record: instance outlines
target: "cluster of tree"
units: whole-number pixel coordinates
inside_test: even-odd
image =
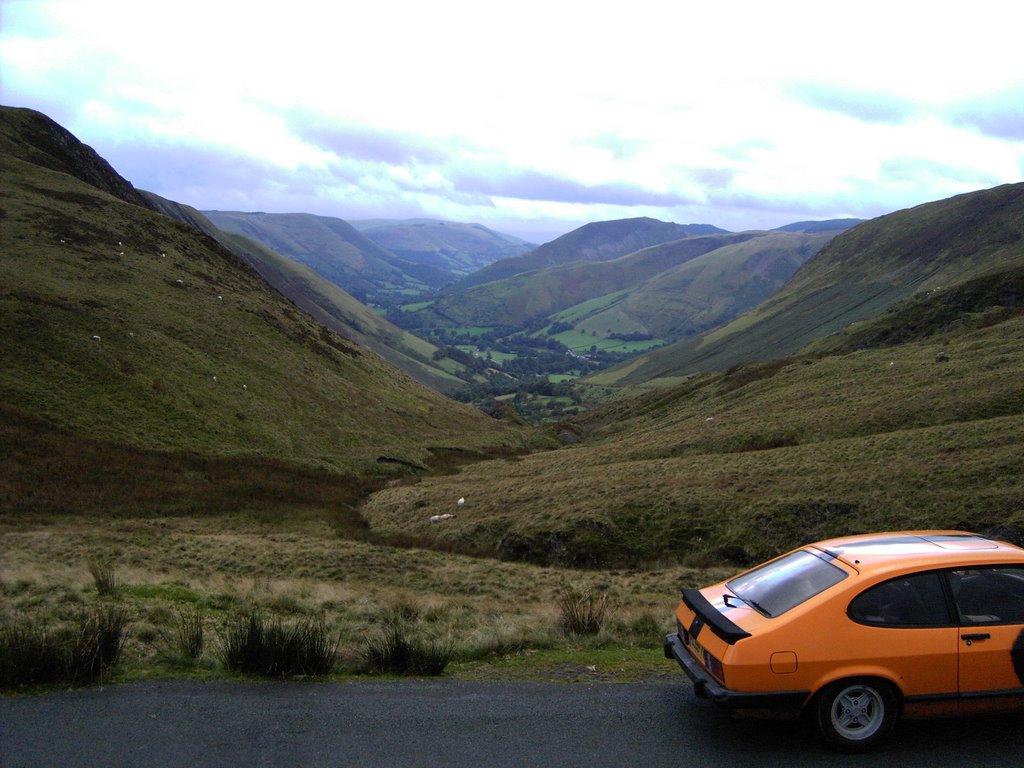
[[[583,376],[627,359],[631,354],[599,350],[595,343],[587,350],[573,351],[553,337],[574,328],[573,323],[561,322],[549,323],[545,318],[538,318],[521,327],[499,327],[480,332],[478,328],[471,336],[466,329],[455,328],[430,312],[402,312],[396,308],[389,308],[388,317],[398,325],[434,343],[439,348],[434,354],[434,360],[449,358],[463,366],[457,375],[468,383],[455,398],[475,405],[492,414],[513,409],[519,417],[535,423],[552,420],[570,415],[580,407],[580,396],[572,383],[553,383],[548,380],[551,375]],[[610,336],[621,341],[640,341],[652,339],[649,334],[633,333]],[[477,348],[477,353],[465,351],[469,344]]]
[[[619,333],[612,333],[607,338],[629,342],[634,341],[648,341],[653,340],[657,337],[649,333],[638,332],[628,333],[629,334]]]
[[[582,398],[577,387],[570,382],[553,382],[543,379],[517,382],[504,378],[494,380],[487,384],[468,385],[455,394],[454,398],[460,401],[473,404],[496,418],[507,418],[512,413],[524,420],[534,424],[560,420],[579,413],[582,403]]]

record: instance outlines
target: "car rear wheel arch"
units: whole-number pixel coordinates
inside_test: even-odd
[[[843,752],[862,752],[871,749],[887,737],[902,714],[903,698],[899,687],[891,681],[878,676],[853,676],[837,679],[825,685],[811,698],[805,710],[820,736],[831,746]]]

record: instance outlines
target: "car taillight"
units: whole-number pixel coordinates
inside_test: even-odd
[[[706,666],[709,673],[723,683],[725,682],[724,677],[724,669],[720,660],[710,654],[706,654]]]

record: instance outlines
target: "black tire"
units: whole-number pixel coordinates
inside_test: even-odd
[[[818,732],[831,747],[844,752],[862,752],[873,748],[888,736],[895,724],[898,714],[898,701],[891,685],[883,681],[871,679],[849,679],[836,682],[824,688],[815,701],[814,718]]]

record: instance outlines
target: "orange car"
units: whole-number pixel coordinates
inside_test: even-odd
[[[666,636],[665,657],[677,660],[693,682],[697,696],[736,710],[778,710],[809,713],[826,742],[843,751],[864,751],[884,739],[900,716],[936,716],[1024,708],[1024,549],[975,534],[950,531],[884,533],[838,538],[805,546],[713,586],[685,590],[676,613],[677,632]]]

